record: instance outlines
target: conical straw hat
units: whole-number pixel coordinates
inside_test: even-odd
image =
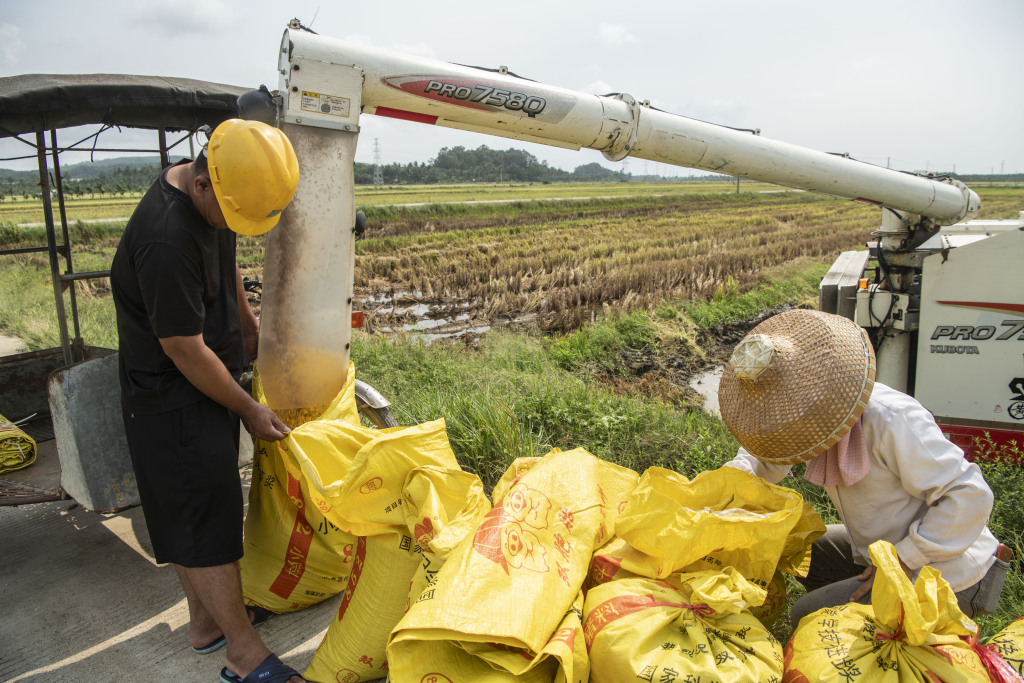
[[[865,408],[873,387],[875,375],[875,353],[865,331],[845,317],[809,310],[791,310],[772,317],[758,325],[738,344],[725,368],[719,390],[720,410],[725,423],[745,449],[760,460],[769,464],[788,465],[812,459],[837,443],[853,427]]]

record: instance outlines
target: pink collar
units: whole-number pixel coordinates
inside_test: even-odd
[[[807,462],[805,479],[820,486],[852,486],[863,478],[870,470],[871,462],[864,438],[860,420],[858,420],[852,429],[834,446],[825,453]]]

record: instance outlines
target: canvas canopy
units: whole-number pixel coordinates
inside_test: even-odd
[[[204,124],[215,125],[226,119],[237,115],[237,99],[247,88],[184,78],[118,74],[28,74],[0,78],[0,137],[91,124],[174,130],[194,130]]]

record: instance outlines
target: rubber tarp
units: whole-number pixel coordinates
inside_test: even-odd
[[[214,125],[237,115],[237,99],[247,88],[184,78],[121,74],[29,74],[0,78],[0,137],[9,137],[25,133],[92,124],[156,129],[193,130],[204,124]]]
[[[17,470],[31,465],[36,460],[36,442],[16,425],[9,421],[0,413],[0,473]]]

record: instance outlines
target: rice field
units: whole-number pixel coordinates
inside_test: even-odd
[[[811,193],[760,189],[758,184],[744,183],[739,194],[727,183],[630,184],[614,183],[606,185],[442,187],[432,189],[434,199],[482,190],[490,198],[482,203],[366,204],[360,195],[373,189],[362,188],[356,202],[368,215],[367,236],[356,244],[355,304],[367,313],[366,331],[388,333],[414,331],[440,336],[486,331],[495,325],[516,324],[551,331],[573,330],[603,314],[655,309],[664,300],[703,301],[722,291],[746,291],[798,259],[828,263],[841,249],[862,248],[879,222],[877,208]],[[44,254],[0,258],[0,289],[16,294],[0,305],[0,331],[23,338],[35,349],[56,345],[57,338],[48,267]],[[125,200],[70,200],[68,214],[83,217],[70,223],[76,271],[108,268],[123,222],[109,220],[110,213],[130,213],[131,203]],[[86,342],[110,344],[116,339],[106,283],[102,280],[77,283],[82,314],[88,318]],[[29,246],[45,242],[44,228],[20,226],[7,219],[15,215],[32,218],[26,201],[0,206],[0,246]],[[1024,202],[1024,187],[980,188],[984,218],[1015,218]],[[265,238],[240,238],[238,257],[245,275],[261,279]],[[515,201],[492,201],[505,192],[520,192]],[[407,200],[422,188],[408,188]]]
[[[651,310],[662,300],[674,298],[705,299],[727,286],[748,287],[773,269],[800,258],[826,258],[845,249],[862,247],[875,225],[878,210],[853,203],[797,192],[760,195],[751,194],[684,197],[652,197],[634,200],[589,202],[584,208],[567,205],[519,214],[513,221],[470,219],[467,226],[459,215],[430,222],[386,218],[379,230],[390,235],[358,243],[355,277],[357,297],[382,313],[380,323],[393,323],[397,312],[426,306],[436,315],[479,322],[530,322],[546,330],[573,330],[603,311]]]
[[[863,249],[880,221],[876,207],[805,192],[756,191],[739,193],[702,194],[689,192],[553,202],[523,201],[507,205],[441,205],[417,207],[368,207],[367,239],[356,243],[355,300],[367,311],[369,330],[483,329],[494,324],[523,323],[553,332],[575,329],[601,313],[652,310],[663,300],[677,298],[704,300],[727,287],[746,290],[777,269],[798,259],[817,259],[827,263],[842,250]],[[1024,201],[1024,188],[983,189],[984,218],[1013,218]]]

